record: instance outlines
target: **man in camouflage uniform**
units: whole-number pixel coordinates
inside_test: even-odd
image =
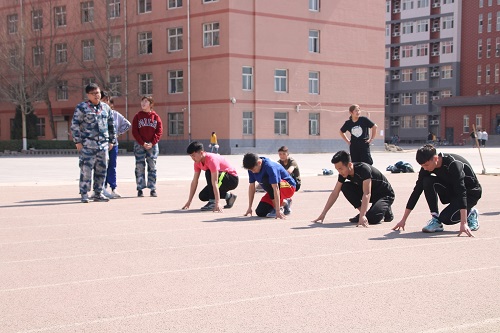
[[[81,200],[84,204],[89,202],[88,192],[90,191],[91,184],[92,170],[94,172],[93,179],[94,201],[107,202],[109,199],[102,194],[104,183],[106,176],[108,153],[115,143],[115,129],[114,120],[109,106],[105,103],[100,103],[101,95],[101,91],[97,84],[93,83],[86,86],[85,90],[87,94],[88,100],[77,105],[75,109],[72,121],[71,129],[74,142],[79,153],[80,178],[79,185],[79,189],[81,196]]]

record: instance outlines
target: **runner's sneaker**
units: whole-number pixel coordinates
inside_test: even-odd
[[[83,194],[81,194],[81,202],[84,203],[89,203],[89,198],[87,193]]]
[[[111,199],[113,199],[113,194],[110,192],[109,192],[105,189],[104,188],[102,194],[108,198]]]
[[[292,199],[290,198],[288,198],[284,200],[285,202],[285,206],[284,204],[283,209],[284,215],[289,215],[291,213],[291,209]]]
[[[276,210],[274,209],[266,215],[266,217],[271,218],[276,218]],[[282,214],[284,214],[284,210],[283,207],[280,207],[280,210]]]
[[[117,189],[113,189],[111,193],[114,199],[115,198],[121,198],[121,195],[115,190]]]
[[[394,218],[394,217],[391,206],[390,205],[388,209],[385,213],[384,218],[384,222],[392,222]]]
[[[157,193],[156,190],[151,190],[150,195],[152,197],[157,197]]]
[[[479,229],[478,218],[478,211],[476,208],[472,208],[467,219],[468,226],[471,231],[476,231]]]
[[[230,193],[230,197],[227,199],[226,200],[226,205],[223,207],[226,209],[232,208],[237,197],[237,195],[232,193]]]
[[[138,190],[138,192],[137,196],[139,197],[143,197],[144,195],[142,190]]]
[[[201,210],[206,211],[212,211],[215,207],[215,201],[210,201],[209,199],[209,201],[205,206],[201,207]]]
[[[441,232],[444,230],[443,225],[438,219],[438,218],[433,216],[426,226],[422,229],[422,232],[426,233]]]
[[[359,221],[359,214],[357,215],[356,216],[349,219],[349,222],[354,223],[358,223]]]
[[[95,193],[93,201],[96,202],[108,202],[109,200],[109,198],[108,198],[101,193]]]

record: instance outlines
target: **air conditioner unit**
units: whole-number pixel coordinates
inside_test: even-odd
[[[400,9],[399,8],[395,8],[393,11],[394,14],[400,13]]]
[[[431,120],[430,123],[430,125],[439,125],[439,120]]]
[[[432,96],[432,100],[438,100],[441,98],[438,96]]]
[[[400,75],[392,75],[392,80],[399,80],[400,79]]]
[[[398,121],[391,121],[390,125],[393,126],[399,126],[400,124],[400,122]]]
[[[436,72],[438,71],[434,72],[431,72],[431,77],[439,77],[440,76],[440,72]]]
[[[400,99],[398,98],[392,98],[391,102],[394,103],[399,103],[400,101]]]
[[[433,8],[437,8],[440,7],[440,3],[438,1],[437,3],[433,3],[432,6]]]
[[[439,51],[435,51],[430,54],[433,56],[439,56]]]
[[[433,29],[432,27],[432,32],[439,32],[440,30],[440,28],[438,27],[434,27]]]
[[[393,37],[397,37],[400,36],[400,32],[395,32],[391,35],[393,35]]]
[[[394,60],[399,60],[399,56],[397,55],[396,55],[391,58]]]

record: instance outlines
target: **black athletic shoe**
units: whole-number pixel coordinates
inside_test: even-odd
[[[384,218],[384,222],[392,222],[394,218],[393,211],[392,213],[392,209],[390,206],[389,208],[385,213]]]
[[[151,190],[150,195],[152,197],[157,197],[157,194],[155,190]]]
[[[95,202],[108,202],[109,200],[109,198],[108,198],[101,193],[95,193],[93,200]]]
[[[223,207],[226,209],[232,208],[237,197],[237,195],[231,193],[229,198],[226,201],[226,205]]]
[[[354,217],[349,219],[349,222],[354,223],[358,223],[359,221],[359,214]]]
[[[143,197],[144,195],[142,190],[138,190],[138,192],[137,196],[139,197]]]

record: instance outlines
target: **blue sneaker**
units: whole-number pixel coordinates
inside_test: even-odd
[[[475,231],[479,229],[478,218],[478,211],[476,208],[472,208],[468,216],[467,220],[468,226],[471,231]]]
[[[276,218],[276,210],[274,209],[266,215],[266,217],[271,218]],[[283,215],[284,213],[283,208],[281,206],[280,210]]]
[[[284,200],[285,202],[285,206],[284,204],[283,209],[284,215],[289,215],[291,213],[291,209],[292,199],[290,198]]]
[[[441,232],[444,230],[443,225],[437,218],[433,216],[426,226],[422,229],[422,232],[426,233]]]

